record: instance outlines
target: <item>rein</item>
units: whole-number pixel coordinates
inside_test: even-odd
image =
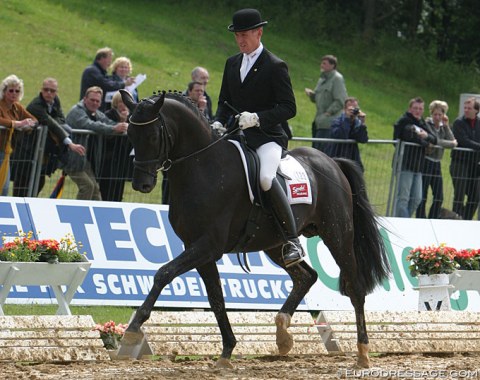
[[[161,149],[157,158],[150,160],[145,160],[141,161],[134,159],[133,162],[136,168],[143,172],[156,177],[156,175],[145,169],[145,166],[153,164],[158,164],[161,166],[156,170],[157,174],[160,171],[168,171],[175,164],[179,163],[197,155],[205,151],[234,133],[240,128],[238,126],[232,130],[226,133],[219,138],[203,148],[188,155],[173,160],[168,157],[172,144],[171,136],[162,114],[159,112],[158,117],[146,122],[138,122],[132,121],[131,116],[128,122],[134,125],[142,126],[154,123],[158,120],[160,120],[160,125],[158,126],[162,140],[167,142],[167,144],[162,144],[163,149]],[[162,161],[162,157],[166,158]]]

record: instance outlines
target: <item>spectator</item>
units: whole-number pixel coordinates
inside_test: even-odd
[[[336,70],[337,66],[337,58],[332,55],[327,55],[321,58],[321,75],[314,90],[305,87],[305,93],[316,105],[316,114],[314,122],[312,124],[312,137],[317,138],[330,138],[330,127],[334,118],[340,116],[347,96],[347,92],[343,76]],[[314,142],[312,147],[324,151],[326,143]]]
[[[117,57],[114,61],[110,67],[112,73],[111,76],[112,79],[118,82],[123,81],[125,84],[129,79],[133,69],[130,59],[126,57]],[[112,91],[106,93],[105,100],[106,103],[105,108],[107,110],[111,108],[112,99],[113,95],[117,93],[116,91]],[[134,91],[129,91],[136,103],[139,99],[137,89],[132,90]]]
[[[426,149],[426,154],[422,174],[422,191],[423,193],[422,200],[416,212],[416,218],[426,218],[426,203],[429,187],[431,187],[433,199],[431,207],[428,214],[428,219],[439,219],[444,196],[443,191],[443,181],[441,167],[441,162],[444,152],[444,148],[453,148],[457,146],[457,143],[448,124],[449,119],[447,115],[448,107],[447,102],[436,100],[429,104],[430,117],[426,119],[426,123],[431,133],[437,137],[437,146],[430,145]]]
[[[129,176],[129,172],[131,172],[133,163],[129,155],[133,147],[126,136],[119,137],[115,136],[106,136],[104,143],[103,157],[101,165],[99,184],[102,200],[107,201],[122,201],[124,190],[125,181]],[[129,110],[123,102],[120,92],[117,91],[112,99],[111,108],[104,114],[110,119],[115,122],[128,122]]]
[[[192,70],[191,74],[191,78],[192,82],[198,82],[204,84],[204,95],[206,99],[207,103],[206,110],[206,115],[208,120],[213,120],[214,118],[212,107],[212,102],[210,97],[207,93],[206,90],[209,80],[209,74],[206,68],[197,66]]]
[[[268,21],[262,21],[260,13],[257,9],[242,9],[233,14],[233,23],[227,28],[234,33],[240,53],[230,57],[226,61],[219,98],[215,124],[222,126],[238,117],[238,126],[244,133],[246,144],[257,152],[260,163],[260,186],[268,198],[274,216],[282,227],[283,240],[282,253],[285,266],[295,265],[304,259],[304,253],[297,234],[297,228],[288,199],[280,184],[275,178],[283,150],[289,142],[281,124],[296,115],[296,104],[286,63],[266,49],[261,42],[263,27]],[[241,112],[236,116],[225,102]]]
[[[44,149],[44,157],[38,190],[33,196],[37,196],[42,189],[45,183],[45,175],[49,176],[54,172],[57,167],[59,157],[68,149],[74,153],[83,156],[85,153],[85,148],[81,145],[73,143],[69,136],[71,129],[65,122],[65,118],[58,95],[58,81],[54,78],[47,78],[43,80],[41,89],[39,95],[32,100],[27,107],[28,111],[37,118],[40,124],[48,128],[48,132]],[[31,167],[30,160],[26,162],[30,164],[26,170],[19,171],[14,182],[14,196],[27,196],[25,189],[28,189],[28,178],[25,174],[29,172]],[[33,160],[34,139],[29,146],[29,159]]]
[[[464,220],[471,220],[478,206],[480,199],[480,164],[480,119],[477,117],[480,109],[480,104],[477,99],[472,97],[466,100],[463,107],[464,115],[456,119],[453,125],[453,134],[457,141],[459,148],[468,148],[474,150],[474,152],[469,151],[453,150],[451,156],[450,172],[452,179],[454,190],[453,211],[460,215]],[[465,203],[465,196],[467,199]]]
[[[103,92],[100,87],[94,86],[86,90],[85,98],[72,107],[67,116],[66,121],[73,129],[80,129],[93,131],[101,135],[108,135],[125,133],[127,129],[128,124],[124,122],[116,123],[108,118],[99,110],[103,96]],[[90,134],[78,134],[74,136],[74,140],[81,141],[82,145],[87,149],[87,156],[78,156],[69,155],[67,160],[64,165],[64,169],[78,187],[77,199],[88,200],[102,200],[101,195],[94,171],[94,168],[99,169],[102,157],[102,146],[96,151],[94,156],[90,150],[88,144],[92,137]],[[93,167],[90,161],[94,157]]]
[[[204,85],[199,82],[193,82],[193,81],[188,84],[187,92],[187,96],[192,100],[192,102],[196,104],[199,109],[205,116],[207,120],[211,121],[208,117],[207,106],[207,102],[206,98],[204,94]]]
[[[331,138],[336,139],[353,139],[360,143],[364,143],[368,142],[368,136],[367,127],[365,123],[366,114],[359,109],[358,100],[353,97],[347,97],[344,104],[344,112],[337,118],[333,120],[331,127]],[[351,143],[331,143],[326,145],[325,152],[331,157],[344,157],[356,161],[364,172],[364,169],[357,144]]]
[[[20,103],[24,94],[24,88],[23,81],[15,75],[10,75],[2,80],[0,87],[0,125],[6,128],[0,130],[0,187],[2,196],[8,195],[10,176],[10,156],[13,150],[12,143],[12,138],[14,131],[29,132],[37,123],[37,119],[24,108]]]
[[[428,128],[422,117],[424,110],[424,101],[419,97],[410,100],[408,110],[394,125],[394,131],[393,138],[406,142],[414,143],[419,145],[398,144],[398,148],[404,148],[400,172],[398,178],[394,212],[394,216],[399,217],[411,217],[418,207],[422,199],[422,172],[425,155],[425,148],[430,144],[436,144],[437,140],[435,136],[428,132]]]
[[[80,100],[84,99],[85,94],[87,89],[93,86],[97,86],[102,89],[103,93],[102,103],[99,110],[104,112],[105,108],[105,94],[109,91],[114,91],[122,89],[134,83],[134,78],[128,78],[124,81],[121,79],[117,79],[107,76],[107,70],[112,62],[113,52],[111,48],[106,47],[98,50],[96,54],[94,62],[85,69],[82,75],[81,81]]]

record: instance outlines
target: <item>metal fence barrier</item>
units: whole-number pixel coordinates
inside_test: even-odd
[[[67,175],[62,179],[62,168],[57,168],[62,160],[62,155],[52,153],[49,141],[47,128],[39,127],[28,135],[15,132],[15,146],[10,162],[13,173],[11,177],[14,185],[10,187],[9,195],[20,196],[35,196],[46,198],[55,196],[54,192],[59,182],[64,180],[62,199],[75,199],[78,191],[76,184]],[[92,134],[88,150],[88,159],[92,164],[102,191],[102,199],[106,200],[139,203],[161,203],[161,173],[159,176],[157,185],[151,193],[145,194],[132,190],[131,183],[133,158],[130,154],[131,148],[126,135],[100,136],[91,131],[73,130],[73,137],[78,134]],[[370,201],[379,215],[386,216],[394,216],[398,180],[405,146],[409,144],[392,140],[369,140],[368,144],[358,144],[364,168],[364,174]],[[471,187],[476,183],[479,190],[480,166],[478,162],[478,152],[469,149],[457,148],[454,150],[462,154],[465,165],[456,169],[453,180],[450,171],[451,152],[446,150],[441,162],[444,197],[442,207],[448,210],[461,210],[458,200],[454,206],[454,182],[457,190],[465,187],[468,193],[475,193]],[[289,149],[304,146],[310,146],[315,141],[327,143],[348,144],[356,144],[354,140],[319,139],[296,137],[289,141]],[[432,194],[429,188],[426,202],[427,214],[432,202]],[[478,202],[472,194],[470,208],[478,209]],[[477,169],[473,174],[472,165]]]

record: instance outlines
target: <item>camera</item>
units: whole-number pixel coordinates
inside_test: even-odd
[[[414,130],[416,133],[420,133],[422,132],[422,128],[419,127],[415,125],[413,125]]]
[[[353,108],[352,110],[352,114],[356,116],[360,113],[360,109],[358,108]]]

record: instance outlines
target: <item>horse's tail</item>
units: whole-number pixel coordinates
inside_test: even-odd
[[[368,199],[364,177],[358,165],[354,161],[338,158],[334,158],[337,163],[346,177],[351,187],[353,206],[354,236],[354,251],[357,263],[357,279],[362,284],[366,294],[371,293],[377,285],[381,284],[383,280],[389,276],[390,270],[390,266],[381,235],[378,229],[377,222],[377,216],[372,207]],[[340,274],[340,292],[345,295],[344,282]]]

